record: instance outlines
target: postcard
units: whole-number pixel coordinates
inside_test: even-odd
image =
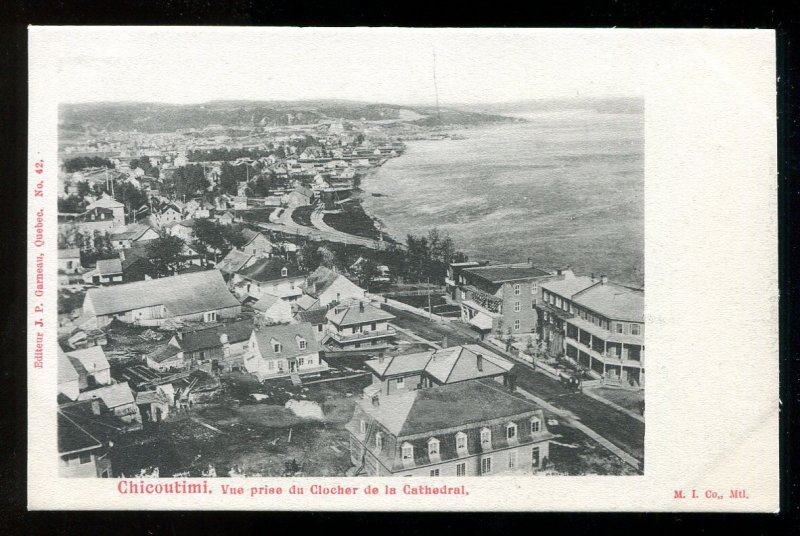
[[[158,27],[37,27],[29,28],[28,321],[28,507],[37,510],[681,511],[776,512],[779,507],[777,204],[775,33],[767,30],[498,29]]]

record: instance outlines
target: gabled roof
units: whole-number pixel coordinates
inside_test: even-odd
[[[267,236],[260,232],[255,231],[247,227],[243,227],[241,231],[242,236],[244,237],[246,241],[245,246],[249,244],[254,240],[260,236],[262,238],[271,244]]]
[[[76,371],[72,362],[59,346],[57,351],[58,363],[58,376],[57,383],[61,384],[79,380],[79,373]]]
[[[96,449],[102,446],[101,442],[84,429],[70,418],[59,411],[57,420],[58,434],[58,449],[59,455],[64,455]]]
[[[262,294],[261,297],[251,304],[251,307],[256,310],[262,312],[266,312],[274,305],[282,300],[280,297],[269,294]]]
[[[254,332],[261,356],[265,359],[291,358],[319,352],[319,346],[316,340],[312,326],[306,322],[302,322],[295,324],[276,325],[261,327]],[[272,344],[273,340],[281,344],[282,348],[280,353],[275,352]],[[301,350],[298,343],[299,338],[306,342],[306,348]]]
[[[315,298],[307,294],[303,294],[295,301],[293,305],[295,305],[301,310],[308,310],[318,303],[318,299]],[[327,309],[324,309],[325,313],[327,313]]]
[[[305,292],[311,296],[317,298],[341,278],[346,285],[363,293],[363,290],[347,278],[340,274],[324,266],[320,266],[306,278],[306,281],[301,285]]]
[[[253,258],[253,255],[245,253],[236,249],[232,249],[216,266],[217,269],[225,273],[233,273],[237,272]]]
[[[101,399],[106,406],[110,409],[125,405],[134,403],[134,398],[131,390],[127,382],[123,382],[102,387],[93,390],[80,393],[78,397],[79,401],[97,398]]]
[[[149,225],[138,223],[132,223],[120,229],[115,230],[109,234],[112,240],[137,240],[149,230],[152,229]]]
[[[250,265],[239,270],[238,274],[243,277],[258,282],[267,282],[296,277],[301,277],[305,274],[296,265],[279,258],[271,258],[269,259],[260,259]],[[282,275],[282,268],[287,268],[287,275]]]
[[[104,195],[92,203],[87,206],[87,212],[96,208],[110,209],[119,208],[124,208],[124,205],[106,194]]]
[[[58,249],[58,258],[63,259],[80,258],[80,248],[68,248],[64,249]]]
[[[72,363],[76,370],[80,370],[79,367],[83,368],[88,374],[92,374],[96,372],[109,369],[110,365],[101,346],[93,346],[88,348],[67,352],[66,354]]]
[[[345,326],[394,319],[394,315],[375,307],[368,303],[361,302],[347,306],[338,306],[330,309],[326,316],[327,319],[339,326]]]
[[[232,307],[240,305],[228,290],[220,272],[215,269],[199,272],[191,273],[163,278],[129,283],[88,290],[86,298],[93,306],[95,315],[108,315],[152,306],[165,305],[169,312],[174,315],[184,315]]]
[[[122,273],[122,261],[118,258],[113,258],[115,259],[98,260],[96,266],[97,271],[100,275],[104,275],[117,274]]]
[[[314,309],[310,309],[303,311],[298,311],[294,316],[301,322],[307,322],[313,325],[326,324],[326,317],[328,310],[327,308],[316,308]]]
[[[181,352],[182,349],[172,344],[169,343],[157,348],[144,357],[157,363],[162,363],[170,359]]]
[[[589,277],[585,276],[574,276],[576,277],[548,281],[541,284],[542,288],[566,298],[571,299],[573,295],[599,283],[597,280],[593,280]]]
[[[246,319],[229,322],[206,328],[182,333],[179,338],[181,348],[186,352],[193,352],[222,346],[221,337],[226,334],[229,343],[237,343],[245,341],[249,339],[253,330],[253,320],[248,318]]]
[[[416,373],[424,373],[432,377],[437,383],[444,384],[495,376],[506,373],[514,367],[513,363],[477,345],[470,344],[442,349],[395,356],[390,358],[368,360],[365,364],[381,378],[408,375]],[[478,355],[482,356],[481,361],[481,370],[478,369]]]

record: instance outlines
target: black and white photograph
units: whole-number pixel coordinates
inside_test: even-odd
[[[633,475],[642,473],[645,399],[644,288],[644,99],[620,86],[586,92],[551,73],[530,72],[512,88],[474,93],[473,76],[490,78],[515,66],[493,61],[488,70],[446,45],[415,46],[400,66],[376,49],[352,55],[317,51],[286,57],[264,41],[265,64],[256,70],[243,58],[223,58],[227,65],[207,65],[197,81],[192,65],[154,64],[144,57],[144,72],[130,73],[135,87],[86,92],[87,101],[59,103],[58,222],[59,288],[59,457],[62,476],[116,478],[152,476],[350,476]],[[147,100],[138,89],[163,77],[202,84],[182,93],[160,88],[158,101]],[[250,82],[245,93],[233,95],[224,80],[243,76]],[[388,72],[394,83],[372,92],[368,82]]]
[[[516,29],[97,27],[34,29],[31,52],[31,172],[29,272],[31,413],[29,472],[42,487],[32,491],[35,504],[54,496],[67,508],[374,509],[765,509],[774,502],[770,482],[777,415],[769,399],[777,353],[770,229],[770,90],[770,32],[668,32]],[[81,489],[104,494],[95,505],[81,503]]]

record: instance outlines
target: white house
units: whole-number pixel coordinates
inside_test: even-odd
[[[345,277],[324,266],[321,266],[307,277],[303,287],[304,292],[317,300],[311,307],[326,307],[333,303],[341,303],[346,301],[361,300],[365,298],[366,291],[355,284]]]
[[[260,380],[265,378],[285,376],[292,374],[311,374],[320,372],[328,369],[327,363],[321,358],[319,352],[320,348],[310,324],[302,323],[259,327],[251,334],[251,348],[252,354],[246,357],[244,363],[247,370],[257,376]]]

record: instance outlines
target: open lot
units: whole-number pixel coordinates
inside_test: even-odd
[[[371,379],[365,376],[293,387],[288,379],[273,380],[263,385],[245,374],[223,378],[223,392],[219,403],[195,406],[187,412],[173,415],[165,422],[149,425],[142,431],[124,436],[111,452],[115,473],[130,476],[149,466],[158,465],[161,477],[186,472],[197,477],[211,465],[219,476],[226,476],[233,472],[250,476],[282,476],[286,470],[286,464],[296,461],[302,475],[325,476],[343,476],[350,466],[348,432],[343,428],[352,416],[355,400]],[[318,406],[324,416],[322,421],[303,418],[284,406],[289,399],[312,402]],[[252,393],[267,395],[267,399],[257,402]]]

